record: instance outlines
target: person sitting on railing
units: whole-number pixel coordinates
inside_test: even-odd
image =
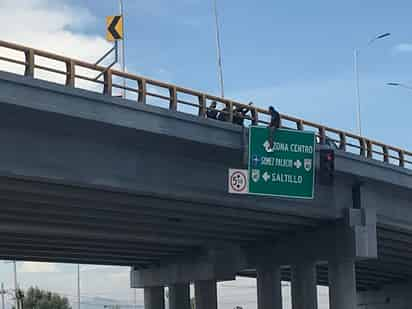
[[[270,148],[273,148],[274,142],[275,137],[277,129],[280,128],[281,124],[281,120],[280,115],[273,106],[270,106],[269,109],[270,118],[269,129],[269,142]]]
[[[218,116],[217,103],[216,101],[213,101],[210,105],[206,113],[207,117],[207,118],[216,119],[217,119]]]
[[[254,108],[251,108],[253,104],[251,101],[248,105],[248,107],[244,106],[246,107],[237,106],[234,110],[233,121],[234,124],[242,125],[243,126],[245,118],[246,119],[248,119],[248,115],[247,115],[250,111],[251,115],[250,118],[253,119],[254,119],[255,115],[255,111],[256,112]]]
[[[255,120],[256,119],[257,121],[256,116],[256,110],[257,109],[253,108],[253,103],[251,100],[248,104],[248,106],[250,106],[249,110],[250,110],[252,122],[253,125],[253,120]]]
[[[228,122],[230,119],[230,111],[228,106],[224,106],[226,107],[219,113],[218,120]]]
[[[239,125],[243,126],[244,118],[248,110],[239,106],[235,106],[233,112],[233,123]]]

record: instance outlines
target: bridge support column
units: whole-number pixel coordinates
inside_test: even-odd
[[[317,309],[318,306],[317,301],[317,292],[316,269],[316,263],[313,261],[307,261],[303,262],[300,262],[293,266],[292,267],[292,309]]]
[[[329,262],[329,287],[330,309],[353,309],[357,308],[356,282],[355,273],[355,263],[354,259],[336,259]]]
[[[164,288],[162,287],[152,287],[148,288],[144,288],[144,308],[147,309],[165,309],[164,294]]]
[[[176,285],[169,286],[169,309],[190,309],[190,289],[189,284],[174,284]]]
[[[208,280],[206,281],[196,281],[195,284],[195,295],[196,309],[217,309],[217,292],[216,281],[214,280]]]
[[[262,266],[257,266],[257,309],[282,309],[281,277],[280,266],[278,265],[266,265]]]

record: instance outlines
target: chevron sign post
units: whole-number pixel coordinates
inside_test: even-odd
[[[106,37],[107,41],[112,42],[123,39],[123,16],[119,15],[115,16],[108,16],[106,19]]]

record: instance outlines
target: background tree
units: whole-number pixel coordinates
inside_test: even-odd
[[[38,287],[31,287],[24,293],[23,300],[23,309],[71,309],[68,299],[59,295],[59,294],[39,289]]]

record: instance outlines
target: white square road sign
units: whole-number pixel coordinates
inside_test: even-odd
[[[249,185],[248,180],[248,170],[244,169],[229,169],[228,178],[228,192],[234,194],[247,194],[248,192]]]

